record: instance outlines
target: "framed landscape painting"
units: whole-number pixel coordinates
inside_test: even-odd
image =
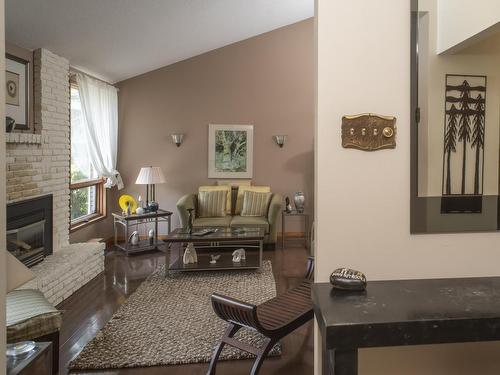
[[[209,137],[208,178],[252,178],[253,168],[253,125],[225,125],[209,124]]]

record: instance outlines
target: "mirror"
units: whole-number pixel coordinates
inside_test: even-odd
[[[411,233],[436,233],[474,231],[495,231],[499,229],[500,105],[500,3],[497,23],[481,24],[481,4],[474,9],[475,14],[455,10],[457,2],[445,0],[413,0],[411,19],[411,105],[412,109],[411,130]]]

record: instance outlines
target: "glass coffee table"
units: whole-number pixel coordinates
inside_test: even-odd
[[[174,230],[163,239],[167,246],[165,263],[167,266],[166,271],[166,275],[171,271],[199,271],[222,270],[260,269],[262,267],[263,249],[263,245],[265,233],[263,228],[194,228],[191,235],[185,229],[179,228]],[[193,243],[196,249],[198,261],[196,263],[186,264],[183,263],[183,253],[188,243]],[[246,252],[246,259],[239,262],[232,262],[232,250],[240,248],[244,248]],[[203,235],[195,235],[200,229],[216,229],[215,232]],[[212,259],[211,255],[220,255],[220,258],[214,263],[209,263]],[[177,251],[177,257],[171,264],[171,256],[173,251]]]

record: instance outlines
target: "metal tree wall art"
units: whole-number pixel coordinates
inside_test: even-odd
[[[443,196],[449,196],[478,196],[482,195],[484,154],[485,126],[486,76],[446,75],[445,111],[444,142],[443,183]]]

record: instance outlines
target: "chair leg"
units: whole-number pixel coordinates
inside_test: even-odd
[[[268,338],[268,342],[260,349],[260,353],[258,354],[251,371],[251,375],[257,375],[265,359],[270,350],[273,348],[276,343],[276,341]]]
[[[216,367],[218,359],[226,343],[224,340],[226,338],[232,338],[242,327],[234,324],[230,324],[223,336],[215,347],[206,375],[216,375]]]

